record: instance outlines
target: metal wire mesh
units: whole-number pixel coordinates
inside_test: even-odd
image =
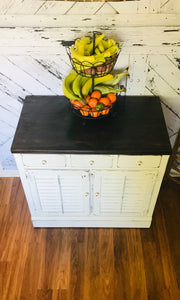
[[[103,118],[108,116],[111,111],[114,106],[115,105],[111,105],[104,107],[102,111],[93,110],[91,107],[81,107],[77,106],[74,104],[70,102],[71,108],[74,113],[80,117],[86,119],[98,119]]]
[[[91,76],[97,77],[101,77],[106,75],[111,72],[117,60],[120,50],[119,51],[119,52],[107,58],[105,62],[98,61],[98,63],[93,63],[86,61],[80,62],[78,59],[74,58],[71,57],[70,48],[66,48],[67,52],[68,55],[72,66],[75,71],[82,76],[89,77],[93,77]]]
[[[66,50],[70,60],[72,66],[76,73],[81,75],[82,76],[92,78],[92,92],[94,89],[94,78],[97,77],[102,77],[106,75],[111,72],[117,60],[118,56],[120,52],[120,48],[118,43],[116,43],[117,49],[119,49],[118,52],[117,52],[112,55],[105,58],[104,61],[99,61],[95,63],[92,63],[88,61],[79,61],[78,59],[71,56],[71,50],[70,46],[66,47]],[[114,105],[112,104],[108,106],[104,106],[101,110],[98,110],[87,105],[81,106],[79,101],[75,101],[79,103],[78,104],[77,106],[72,99],[71,101],[70,99],[70,104],[73,112],[80,117],[86,119],[97,119],[107,117],[112,110],[112,109]],[[95,36],[97,35],[101,35],[101,33],[96,31],[93,31],[93,36],[94,37],[90,38],[93,43],[93,52],[91,53],[95,53]],[[76,41],[80,40],[78,39],[74,41],[75,46],[76,45]]]

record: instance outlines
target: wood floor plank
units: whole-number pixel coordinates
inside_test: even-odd
[[[51,289],[47,289],[45,290],[39,290],[38,289],[37,294],[36,296],[37,300],[52,300],[52,291]]]
[[[135,229],[131,229],[127,231],[127,235],[128,239],[127,246],[129,261],[129,299],[130,299],[148,300],[147,289],[145,272],[144,263],[142,245],[140,231],[142,230]]]
[[[162,186],[153,217],[152,227],[148,229],[96,228],[44,228],[34,229],[31,222],[29,210],[19,178],[0,178],[0,300],[7,300],[114,300],[180,300],[180,294],[180,187],[173,182],[169,181]]]
[[[70,263],[71,249],[69,239],[70,241],[70,231],[65,229],[62,229],[62,231],[59,231],[59,229],[56,230],[59,232],[59,238],[61,238],[61,241],[59,250],[57,254],[59,257],[55,262],[55,264],[58,266],[54,269],[57,271],[54,271],[54,278],[53,282],[55,282],[55,285],[58,290],[60,286],[61,288],[61,297],[66,294],[69,286],[70,276]],[[66,293],[64,292],[62,291],[66,291]],[[59,276],[56,275],[59,274]],[[58,261],[59,263],[56,262]]]
[[[161,299],[162,295],[162,291],[166,290],[165,289],[165,284],[163,270],[162,261],[160,255],[160,250],[159,241],[157,238],[156,229],[154,222],[151,229],[146,231],[141,231],[143,253],[145,270],[147,270],[146,275],[146,279],[148,295],[148,299],[151,300],[156,300]]]
[[[174,270],[172,258],[170,254],[171,253],[168,240],[165,222],[164,215],[162,208],[163,207],[158,206],[157,208],[159,217],[157,222],[156,225],[159,242],[160,248],[160,253],[162,264],[165,285],[164,298],[167,299],[171,299],[173,294],[176,292],[178,296],[178,287],[177,283],[175,270]],[[179,293],[179,297],[180,299],[180,295]],[[161,233],[164,232],[164,234]]]
[[[172,203],[175,199],[176,205],[177,205],[180,193],[180,189],[174,189],[173,182],[168,183],[161,190],[154,214],[152,223],[151,228],[145,231],[141,229],[141,235],[143,243],[143,252],[146,274],[147,287],[148,295],[148,299],[156,300],[160,299],[164,300],[175,299],[180,299],[179,289],[177,289],[177,280],[174,276],[174,272],[175,268],[172,268],[172,260],[173,254],[180,245],[180,239],[177,232],[178,232],[180,227],[177,227],[179,218],[178,215],[178,211]],[[170,237],[173,232],[176,234],[177,242],[176,249],[172,249],[170,250],[169,246],[168,237]],[[171,215],[167,212],[167,208],[166,201],[171,205],[173,205],[173,215]],[[168,222],[169,223],[165,224],[164,214],[168,214],[169,216],[174,218],[168,218]],[[167,231],[170,227],[173,231],[170,230],[167,237]],[[178,252],[175,257],[180,257]],[[176,265],[180,264],[180,260],[178,264]],[[176,229],[173,227],[176,226]]]
[[[80,272],[80,260],[78,248],[77,235],[77,229],[72,229],[73,234],[72,235],[72,240],[70,243],[71,247],[70,264],[70,280],[69,285],[70,289],[69,290],[70,294],[69,298],[72,299],[76,299],[80,293],[80,290],[81,280],[79,272]]]
[[[99,229],[99,255],[100,275],[100,292],[101,298],[102,300],[107,299],[114,299],[114,269],[113,271],[114,265],[114,258],[113,237],[113,229],[109,229],[103,228],[104,229]]]
[[[123,299],[128,300],[129,290],[129,279],[130,275],[129,262],[129,254],[127,249],[128,239],[128,230],[130,229],[114,229],[114,281],[115,286],[114,291],[114,299]]]
[[[180,250],[179,246],[180,234],[180,190],[179,185],[171,181],[170,181],[166,184],[167,188],[161,189],[161,193],[159,198],[159,202],[161,201],[162,203],[161,208],[163,211],[165,226],[167,234],[168,244],[169,242],[170,253],[172,261],[172,263],[179,289],[180,289]],[[173,190],[173,193],[170,192]]]

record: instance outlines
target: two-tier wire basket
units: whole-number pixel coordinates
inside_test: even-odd
[[[92,78],[92,85],[91,92],[94,91],[94,79],[98,77],[102,77],[108,74],[112,71],[117,60],[121,49],[118,43],[116,43],[116,47],[117,46],[119,50],[117,52],[110,56],[106,57],[105,61],[99,61],[95,63],[91,63],[91,62],[85,60],[81,61],[76,58],[72,57],[70,49],[70,47],[66,47],[66,51],[71,63],[72,67],[76,73],[84,77]],[[69,101],[72,109],[75,114],[83,118],[88,119],[97,119],[107,117],[112,110],[114,106],[114,104],[109,104],[111,105],[106,106],[101,110],[100,111],[92,110],[88,105],[84,105],[84,107],[80,107],[73,103],[73,101]],[[93,43],[93,49],[92,56],[95,52],[95,38],[97,35],[101,35],[101,33],[96,31],[93,31],[92,37],[90,37]]]

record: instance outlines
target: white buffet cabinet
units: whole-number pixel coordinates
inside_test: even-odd
[[[19,154],[15,154],[16,161],[18,166],[32,217],[32,222],[35,227],[133,227],[149,227],[151,223],[154,208],[161,183],[167,163],[168,156],[138,156],[116,155],[87,155]]]
[[[25,101],[11,149],[15,157],[29,207],[34,228],[36,227],[150,227],[153,213],[171,149],[160,103],[158,97],[120,97],[113,113],[103,120],[84,120],[73,114],[66,98],[62,96],[28,96]]]

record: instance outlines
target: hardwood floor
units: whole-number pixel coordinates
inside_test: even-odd
[[[43,228],[33,229],[26,201],[19,178],[0,178],[0,300],[7,300],[122,300],[180,300],[180,186],[169,181],[162,186],[156,207],[151,228],[147,229],[72,229],[47,229]]]

